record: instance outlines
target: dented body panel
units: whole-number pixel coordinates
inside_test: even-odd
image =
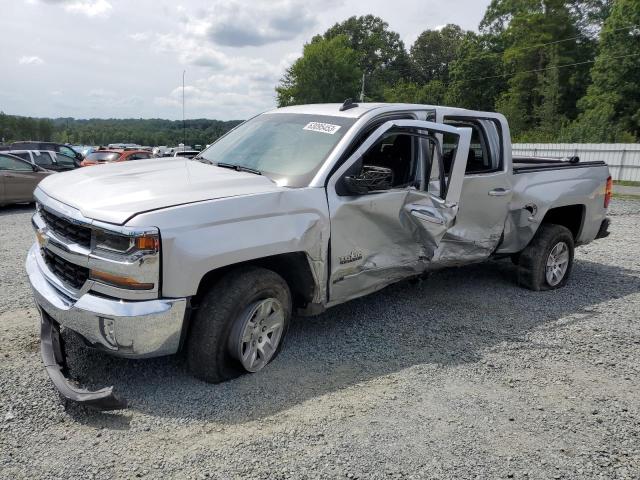
[[[162,233],[163,265],[163,277],[162,294],[169,297],[188,297],[196,294],[201,280],[207,273],[226,266],[270,256],[296,252],[305,252],[317,282],[314,297],[321,304],[325,296],[324,282],[329,234],[329,217],[324,189],[316,188],[289,189],[280,188],[275,191],[177,206],[153,211],[139,215],[128,223],[133,226],[158,225]]]

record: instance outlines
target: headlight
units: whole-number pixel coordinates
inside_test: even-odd
[[[133,233],[128,235],[109,232],[102,230],[95,230],[95,248],[99,250],[105,250],[111,252],[122,254],[132,254],[137,252],[152,253],[158,253],[160,244],[158,234],[151,233],[137,234]]]
[[[115,295],[115,291],[105,290],[106,286],[117,287],[123,296],[127,294],[123,291],[147,291],[146,295],[157,294],[159,282],[160,248],[160,238],[158,230],[154,228],[145,228],[143,231],[125,227],[118,231],[111,231],[100,228],[94,228],[92,235],[92,251],[89,262],[90,272],[90,278],[98,282],[93,288],[103,293]]]

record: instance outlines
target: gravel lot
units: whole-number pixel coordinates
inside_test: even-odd
[[[370,296],[333,309],[316,318],[295,320],[282,355],[265,371],[214,387],[189,377],[182,357],[137,361],[118,360],[71,344],[72,372],[85,383],[96,386],[111,384],[130,401],[131,409],[103,414],[74,407],[65,411],[53,391],[39,357],[36,315],[22,265],[32,237],[28,207],[0,208],[0,478],[315,478],[640,478],[640,243],[640,201],[616,201],[612,207],[613,235],[578,250],[572,280],[566,289],[541,294],[514,286],[515,271],[508,260],[440,272],[421,283],[402,283]]]

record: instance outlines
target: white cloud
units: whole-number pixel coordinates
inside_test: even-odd
[[[129,34],[128,37],[133,40],[137,42],[142,42],[147,40],[151,37],[149,32],[136,32],[138,33]]]
[[[212,6],[193,15],[188,14],[183,7],[178,13],[187,18],[188,32],[207,39],[216,45],[234,47],[260,46],[295,38],[315,26],[317,22],[316,15],[311,10],[311,4],[304,0],[281,0],[248,2],[237,0],[214,1]]]
[[[40,65],[44,64],[44,60],[38,56],[23,56],[19,58],[18,63],[22,65]]]
[[[82,14],[88,17],[105,17],[109,16],[113,8],[110,2],[106,0],[40,0],[46,3],[54,5],[61,5],[67,12]],[[34,0],[29,0],[28,3],[35,4]]]

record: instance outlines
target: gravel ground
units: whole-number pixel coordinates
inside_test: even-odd
[[[571,283],[561,291],[536,293],[514,286],[515,271],[508,260],[438,272],[422,283],[402,283],[365,298],[335,308],[316,318],[294,320],[284,352],[266,371],[219,385],[208,385],[189,377],[182,356],[136,362],[116,359],[71,344],[70,353],[73,374],[91,386],[111,384],[131,402],[128,411],[101,413],[62,407],[47,378],[38,353],[37,319],[23,271],[23,259],[32,238],[27,207],[11,207],[0,211],[0,478],[363,478],[640,478],[640,327],[637,320],[640,309],[640,201],[615,201],[612,208],[613,232],[610,237],[579,249]]]

